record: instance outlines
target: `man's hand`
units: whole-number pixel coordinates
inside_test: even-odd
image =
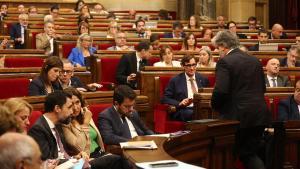
[[[185,98],[187,99],[183,99],[179,104],[179,106],[181,106],[185,107],[189,105],[193,102],[193,99],[191,98]]]
[[[84,122],[83,123],[87,125],[89,125],[90,122],[92,118],[92,114],[91,111],[87,110],[87,109],[85,106],[82,110],[82,111],[84,114]]]

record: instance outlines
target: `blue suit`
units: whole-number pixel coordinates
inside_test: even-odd
[[[15,23],[17,24],[12,24],[10,31],[10,37],[13,41],[14,40],[15,49],[24,49],[26,47],[25,42],[26,44],[25,33],[26,35],[25,31],[27,30],[24,30],[24,42],[22,45],[21,42],[17,41],[15,41],[15,39],[20,38],[22,37],[21,32],[21,27],[20,23]]]
[[[73,65],[78,64],[80,64],[82,66],[88,66],[90,65],[86,65],[84,56],[83,55],[82,51],[79,48],[75,47],[77,48],[73,48],[68,58],[71,62]],[[92,55],[96,52],[96,48],[92,47],[89,48],[90,55]]]
[[[165,88],[164,96],[161,101],[163,104],[167,104],[175,106],[177,111],[171,115],[171,119],[172,118],[176,120],[185,121],[191,120],[193,112],[191,108],[184,107],[180,107],[179,104],[182,100],[188,98],[187,83],[185,73],[180,73],[180,74],[172,78],[169,83],[166,89]],[[195,75],[196,81],[198,88],[203,87],[207,87],[209,83],[207,78],[203,76],[196,72]]]
[[[298,105],[296,102],[294,98],[294,95],[291,96],[286,99],[280,101],[278,107],[278,113],[279,117],[277,118],[281,121],[290,120],[300,120],[300,116],[299,112]]]

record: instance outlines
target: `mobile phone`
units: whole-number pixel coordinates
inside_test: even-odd
[[[168,167],[173,167],[178,166],[178,163],[176,162],[163,162],[161,163],[157,163],[149,164],[151,168]]]

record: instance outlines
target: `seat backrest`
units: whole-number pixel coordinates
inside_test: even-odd
[[[273,105],[272,118],[273,122],[274,121],[278,120],[278,105],[281,99],[278,97],[274,97],[273,100]]]
[[[72,43],[64,43],[62,44],[63,54],[63,58],[68,58],[68,57],[70,54],[72,50],[72,49],[76,47],[76,42]]]
[[[104,82],[111,82],[116,84],[116,73],[117,67],[120,61],[120,58],[101,58],[100,64],[100,68],[99,72],[101,76],[100,75],[101,80],[99,81]]]
[[[99,113],[100,113],[107,108],[113,105],[110,103],[99,103],[97,104],[93,104],[89,105],[89,109],[92,113],[93,115],[93,117],[92,117],[97,127],[98,127],[98,119]]]
[[[30,81],[29,79],[25,78],[14,78],[12,79],[0,79],[0,99],[6,99],[12,97],[19,97],[28,96],[28,89]]]
[[[14,68],[19,67],[42,67],[43,63],[44,63],[44,59],[42,58],[36,58],[33,57],[29,58],[5,58],[4,64],[4,68],[5,67],[11,68],[16,67]]]
[[[43,113],[41,111],[35,110],[36,111],[32,111],[30,116],[29,119],[30,122],[29,129],[33,126],[36,121]]]
[[[166,88],[169,83],[170,79],[175,75],[163,75],[165,76],[160,76],[159,79],[159,94],[160,98],[162,98],[164,94],[164,92]]]
[[[98,45],[98,49],[101,50],[107,50],[107,48],[114,46],[114,43],[101,43]]]
[[[151,66],[155,65],[153,64],[160,61],[160,58],[158,57],[151,57],[148,61],[150,66]]]

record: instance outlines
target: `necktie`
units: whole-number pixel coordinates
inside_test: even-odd
[[[132,138],[129,127],[127,121],[125,117],[125,115],[123,115],[121,116],[123,123],[123,127],[125,134],[124,132],[125,136],[125,137],[130,138]]]
[[[277,87],[276,83],[276,79],[274,78],[272,78],[272,81],[273,87]]]
[[[197,91],[196,87],[194,83],[194,79],[192,78],[190,78],[189,81],[191,82],[191,86],[193,93],[197,93]]]
[[[145,65],[145,61],[144,60],[140,60],[139,63],[139,71],[141,71]]]
[[[56,128],[54,128],[56,139],[58,145],[60,149],[60,153],[63,153],[64,154],[64,158],[66,159],[69,159],[70,157],[65,150],[61,141],[61,137],[60,137],[59,133]]]

